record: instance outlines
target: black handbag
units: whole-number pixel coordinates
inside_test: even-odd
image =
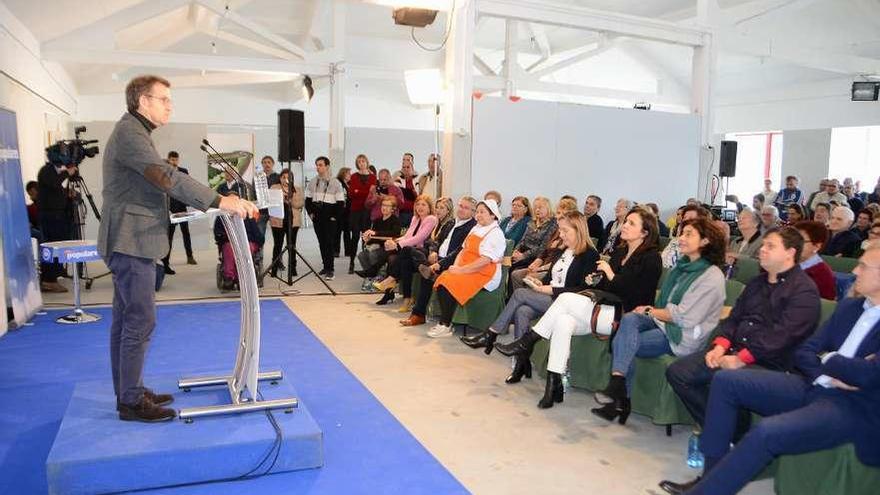
[[[589,328],[595,337],[600,340],[608,340],[618,328],[623,312],[623,302],[619,296],[609,292],[596,289],[587,289],[578,293],[589,298],[594,304],[590,317],[590,324]]]

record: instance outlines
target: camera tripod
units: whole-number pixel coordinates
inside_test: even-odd
[[[77,174],[69,179],[67,189],[69,194],[73,199],[73,219],[76,229],[74,233],[75,240],[85,240],[85,221],[88,211],[82,198],[85,197],[97,221],[101,221],[101,216],[88,187],[81,175]],[[92,285],[95,280],[105,277],[111,274],[109,271],[93,277],[88,276],[88,268],[86,263],[82,263],[79,268],[80,279],[84,281],[86,290],[90,290]]]
[[[295,189],[291,162],[286,162],[288,174],[287,179],[287,192],[284,207],[284,212],[286,224],[285,229],[286,244],[282,251],[272,260],[264,271],[263,276],[268,275],[291,288],[280,291],[285,295],[295,295],[301,292],[297,289],[292,286],[309,275],[314,275],[333,296],[338,295],[316,271],[313,267],[291,243],[293,236],[292,214],[293,210],[292,206]],[[297,258],[308,267],[308,271],[294,278],[292,269]],[[277,275],[277,270],[273,270],[286,254],[286,277],[282,278]],[[284,169],[284,161],[281,168]]]

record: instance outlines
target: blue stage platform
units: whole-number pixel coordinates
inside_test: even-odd
[[[276,433],[265,412],[203,418],[188,424],[178,420],[157,424],[123,422],[117,419],[112,381],[100,380],[77,383],[46,464],[49,492],[53,495],[78,495],[119,492],[235,478],[251,473],[275,473],[320,467],[322,463],[322,445],[321,432],[303,402],[290,415],[280,410],[272,412],[281,431],[281,446],[275,456]],[[173,407],[177,409],[229,403],[227,388],[213,387],[209,389],[195,389],[191,392],[176,391]],[[277,385],[261,384],[261,395],[267,400],[297,396],[289,380],[281,380]],[[160,390],[175,391],[177,375],[152,377],[150,385]]]
[[[313,493],[343,494],[376,493],[439,494],[468,492],[363,386],[279,300],[262,303],[263,329],[263,369],[282,369],[324,435],[323,466],[319,468],[275,474],[251,480],[152,490],[138,493],[164,494]],[[71,327],[53,323],[59,311],[36,317],[34,325],[0,337],[0,484],[0,494],[48,494],[46,462],[77,383],[109,380],[108,332],[110,309],[96,310],[104,317],[99,323]],[[239,303],[208,303],[158,307],[158,323],[146,368],[147,385],[171,376],[190,376],[220,371],[233,364],[238,327]],[[173,428],[199,427],[199,423],[188,425],[177,422]],[[107,473],[124,479],[132,473]],[[83,438],[83,449],[89,449],[89,438]],[[118,422],[117,429],[133,424]],[[171,427],[167,424],[137,427]],[[104,442],[106,438],[94,438],[91,442]]]

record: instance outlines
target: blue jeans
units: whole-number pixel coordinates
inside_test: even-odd
[[[649,358],[658,357],[665,354],[673,354],[665,333],[659,328],[651,317],[630,312],[624,315],[621,320],[620,325],[612,340],[612,372],[623,374],[626,378],[627,390],[630,395],[635,369],[633,362],[636,357]]]
[[[532,320],[544,314],[554,301],[550,295],[540,293],[529,288],[520,288],[515,290],[513,294],[501,313],[490,328],[498,334],[506,334],[510,323],[514,322],[514,338],[520,338],[528,329]]]

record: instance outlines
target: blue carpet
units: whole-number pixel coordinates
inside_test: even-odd
[[[262,302],[263,337],[261,370],[283,368],[324,434],[324,468],[276,474],[253,480],[139,492],[155,494],[324,493],[383,493],[432,494],[467,493],[464,487],[416,440],[332,354],[281,301]],[[101,322],[73,327],[54,324],[54,319],[64,312],[54,312],[34,318],[35,325],[8,334],[0,340],[0,494],[47,494],[45,463],[77,381],[104,380],[109,376],[108,332],[110,309],[100,309]],[[158,321],[146,367],[146,377],[171,374],[188,376],[233,366],[237,336],[240,304],[228,303],[159,306]]]

